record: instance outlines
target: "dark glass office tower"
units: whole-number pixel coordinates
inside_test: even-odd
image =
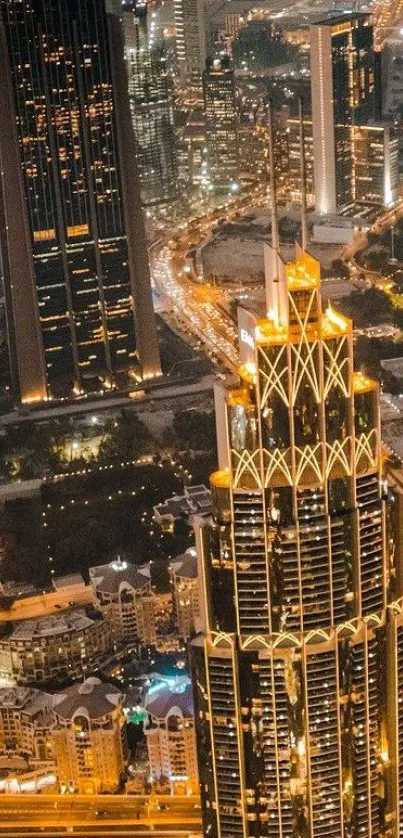
[[[338,209],[354,202],[355,198],[354,167],[354,145],[353,126],[367,124],[371,119],[380,117],[380,89],[373,43],[373,28],[371,15],[354,13],[331,17],[312,25],[310,31],[311,53],[311,79],[316,203],[317,210],[324,213],[334,213]]]
[[[136,150],[142,202],[145,207],[161,206],[171,204],[177,197],[178,184],[173,117],[172,88],[168,77],[163,44],[155,42],[152,26],[148,25],[147,2],[138,2],[124,5],[123,23],[125,44],[125,53],[129,87],[129,94],[136,145]]]
[[[2,162],[3,268],[7,299],[12,373],[22,400],[35,399],[124,383],[127,375],[150,377],[160,371],[146,247],[134,157],[134,149],[119,17],[107,14],[103,0],[1,0],[2,26],[0,85],[10,119],[0,123],[0,151]],[[26,269],[20,269],[22,248]]]
[[[239,152],[238,111],[237,107],[234,72],[229,57],[223,54],[213,59],[208,59],[203,76],[203,88],[208,170],[209,178],[214,185],[220,188],[227,188],[232,184],[236,182],[239,174]]]
[[[353,369],[352,322],[330,306],[322,307],[319,263],[298,249],[296,261],[286,266],[268,250],[267,316],[263,318],[242,310],[239,319],[240,355],[239,383],[218,389],[216,399],[219,469],[211,478],[213,508],[211,521],[199,524],[198,543],[206,614],[204,634],[191,641],[204,838],[374,838],[403,835],[403,624],[401,559],[393,549],[387,528],[388,510],[382,460],[377,383]]]

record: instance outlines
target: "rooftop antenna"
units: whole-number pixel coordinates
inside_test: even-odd
[[[270,97],[268,103],[268,120],[269,142],[269,157],[270,179],[271,212],[272,226],[272,247],[274,252],[276,269],[276,275],[278,275],[279,236],[277,201],[276,178],[275,173],[274,150],[274,132],[273,125],[272,100]]]
[[[308,231],[307,208],[307,196],[306,173],[305,141],[304,122],[304,102],[302,97],[299,97],[299,133],[300,155],[300,167],[301,189],[301,229],[302,249],[305,253],[308,245]]]

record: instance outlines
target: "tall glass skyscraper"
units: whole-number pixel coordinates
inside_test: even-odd
[[[239,327],[241,360],[239,385],[221,389],[216,394],[219,470],[212,475],[213,519],[199,526],[198,543],[206,608],[205,631],[192,642],[193,669],[204,836],[211,838],[257,837],[278,838],[360,838],[403,835],[403,609],[401,576],[387,528],[386,486],[383,479],[377,384],[353,368],[352,322],[329,305],[322,309],[319,263],[298,249],[296,261],[286,266],[267,249],[267,316],[263,319],[241,309]]]
[[[14,381],[22,401],[114,385],[126,380],[127,373],[148,377],[160,372],[157,340],[152,304],[146,244],[134,158],[134,150],[119,16],[107,14],[103,0],[1,0],[2,29],[1,34],[0,84],[3,107],[10,120],[2,119],[0,126],[0,151],[2,166],[3,268],[7,302],[11,364]]]
[[[125,53],[129,86],[129,94],[136,145],[136,151],[142,202],[145,207],[169,205],[176,199],[178,182],[174,130],[172,88],[168,77],[163,45],[154,41],[152,30],[147,21],[147,3],[143,1],[124,5],[123,19],[125,46]]]
[[[174,0],[174,16],[176,35],[176,53],[181,80],[191,83],[199,84],[206,60],[206,35],[205,12],[203,0]]]
[[[374,39],[371,15],[354,13],[330,17],[311,26],[310,31],[311,55],[311,78],[316,209],[322,213],[334,213],[341,207],[354,203],[355,199],[354,144],[354,125],[364,125],[380,114],[380,98],[377,57],[374,52]]]
[[[232,184],[236,182],[239,174],[239,141],[238,122],[239,118],[237,106],[234,71],[228,56],[223,54],[216,58],[207,60],[206,68],[203,73],[203,89],[208,173],[211,183],[220,188],[227,188]]]

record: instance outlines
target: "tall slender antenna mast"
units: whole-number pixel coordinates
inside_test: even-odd
[[[308,232],[307,209],[307,197],[306,174],[305,142],[304,123],[304,105],[303,98],[299,96],[299,132],[300,154],[300,167],[301,189],[301,229],[302,247],[303,251],[306,251],[308,244]]]
[[[269,157],[270,179],[271,212],[272,226],[272,246],[275,253],[276,275],[278,272],[279,237],[277,203],[276,177],[275,175],[274,148],[274,134],[272,108],[272,100],[269,98],[268,105],[268,120],[269,142]]]

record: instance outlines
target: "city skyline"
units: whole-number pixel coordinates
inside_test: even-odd
[[[403,782],[403,153],[403,4],[376,0],[370,11],[307,0],[284,3],[203,0],[0,0],[0,131],[0,833],[8,838],[24,833],[146,834],[189,838],[403,838]]]

